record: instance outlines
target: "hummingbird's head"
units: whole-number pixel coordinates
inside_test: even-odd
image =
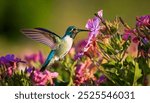
[[[74,26],[69,26],[66,31],[65,36],[68,35],[72,38],[74,39],[79,32],[84,31],[88,31],[90,30],[79,29]]]

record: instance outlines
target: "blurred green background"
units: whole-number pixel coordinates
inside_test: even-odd
[[[40,51],[44,52],[44,55],[48,53],[50,48],[39,43],[33,41],[25,37],[20,31],[21,28],[30,28],[41,27],[46,28],[60,35],[63,35],[66,29],[69,25],[74,25],[80,28],[85,28],[85,25],[88,19],[93,17],[95,15],[92,15],[98,11],[98,10],[103,9],[104,13],[104,18],[108,20],[112,20],[117,16],[121,16],[129,25],[134,26],[135,22],[135,17],[141,15],[150,14],[150,0],[0,0],[0,56],[5,54],[10,53],[16,54],[21,56],[22,54],[31,52]],[[87,34],[85,33],[80,33],[77,37],[75,43],[84,38],[86,38]]]

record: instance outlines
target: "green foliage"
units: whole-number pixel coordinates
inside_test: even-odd
[[[111,82],[111,85],[118,85],[122,86],[123,85],[127,86],[136,85],[144,85],[144,79],[149,73],[150,75],[150,69],[149,64],[150,66],[149,56],[148,58],[141,57],[143,56],[137,57],[132,56],[129,54],[127,54],[127,49],[130,47],[131,43],[131,37],[129,37],[125,42],[122,38],[122,35],[124,34],[120,34],[117,29],[119,29],[114,25],[113,27],[110,22],[106,24],[104,24],[104,25],[109,28],[105,31],[109,30],[110,34],[111,34],[107,40],[108,41],[107,43],[102,39],[104,38],[100,38],[98,41],[99,50],[104,59],[104,62],[101,63],[103,70],[101,70],[105,76],[109,79],[106,83],[110,82],[109,85]],[[146,46],[149,44],[145,45],[142,45],[146,47],[141,49],[143,50],[147,50],[146,52],[149,50],[150,46]],[[125,27],[125,28],[129,28],[128,27],[123,21],[121,21]],[[107,35],[104,33],[102,35],[104,37]],[[117,28],[115,30],[115,33],[113,28]]]
[[[28,86],[32,85],[30,79],[30,77],[29,79],[23,71],[16,71],[18,72],[14,72],[13,76],[7,76],[1,81],[0,82],[1,85],[6,86]]]
[[[53,71],[60,73],[59,74],[59,75],[55,81],[55,84],[58,85],[74,85],[73,80],[75,73],[75,66],[77,62],[75,61],[71,58],[70,57],[68,54],[64,59],[60,61],[53,64],[50,69]]]

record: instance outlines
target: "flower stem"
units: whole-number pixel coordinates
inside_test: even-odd
[[[125,23],[121,17],[119,17],[120,22],[122,23],[124,27],[130,30],[130,27]]]

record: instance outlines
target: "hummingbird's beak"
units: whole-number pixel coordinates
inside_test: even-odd
[[[78,28],[74,30],[72,36],[72,38],[75,38],[78,33],[83,31],[90,32],[90,30],[80,29],[78,29]]]
[[[80,29],[77,30],[80,32],[85,31],[86,32],[90,32],[90,30]]]

